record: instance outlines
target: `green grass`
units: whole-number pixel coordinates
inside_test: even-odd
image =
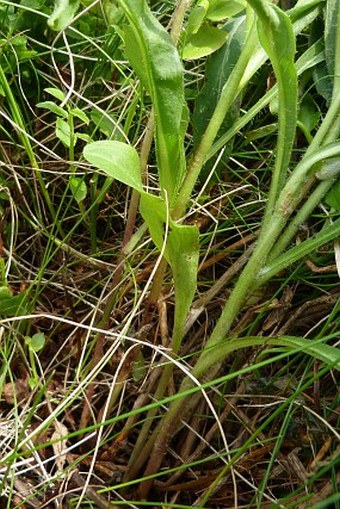
[[[120,1],[66,9],[56,32],[47,22],[54,8],[48,1],[30,8],[22,2],[0,2],[0,432],[0,506],[6,508],[47,507],[87,508],[146,507],[187,508],[339,508],[339,399],[337,381],[340,359],[337,348],[340,327],[339,272],[335,255],[340,234],[339,203],[340,103],[339,99],[340,25],[338,0],[283,4],[276,8],[265,0],[248,1],[248,9],[228,16],[230,2],[218,1],[220,12],[214,16],[211,2]],[[204,37],[207,25],[210,33],[200,57],[182,61],[183,48],[193,36]],[[223,46],[217,33],[226,22],[230,34]],[[110,140],[107,155],[98,141]]]

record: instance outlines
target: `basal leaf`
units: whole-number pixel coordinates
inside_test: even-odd
[[[331,207],[340,212],[340,180],[338,180],[332,187],[328,193],[325,198],[325,202]]]
[[[176,345],[181,341],[186,317],[192,302],[196,290],[197,280],[197,271],[199,255],[199,234],[198,229],[194,226],[179,225],[169,220],[167,243],[164,254],[165,257],[171,267],[174,280],[175,296],[175,316],[173,340],[173,347],[176,352]],[[166,204],[162,198],[145,193],[141,194],[140,208],[141,214],[147,224],[154,243],[160,251],[164,245],[165,237],[165,224],[167,220]]]
[[[266,218],[269,219],[276,202],[277,197],[285,182],[295,136],[297,116],[297,73],[294,61],[296,48],[295,39],[292,24],[287,14],[275,5],[263,0],[248,0],[258,15],[258,31],[260,42],[270,59],[278,85],[279,111],[279,122],[277,150],[271,185],[268,197],[266,213]]]
[[[275,344],[286,346],[291,349],[300,349],[311,356],[329,365],[332,365],[335,369],[340,370],[340,353],[339,349],[333,346],[300,337],[290,337],[284,336],[281,338],[270,340],[270,343],[277,343]]]
[[[97,168],[102,170],[111,177],[139,191],[143,191],[140,170],[140,164],[139,157],[136,150],[131,146],[121,142],[115,141],[99,141],[88,144],[84,148],[83,154],[86,160]]]
[[[191,59],[195,59],[204,57],[213,53],[221,47],[225,42],[228,36],[227,32],[216,27],[214,27],[208,24],[204,24],[198,31],[190,36],[186,40],[186,44],[183,50],[183,58],[188,60]]]
[[[171,222],[167,246],[167,254],[172,270],[174,280],[175,296],[175,315],[173,339],[173,347],[176,351],[182,339],[184,329],[185,321],[194,297],[197,285],[197,275],[199,256],[199,232],[196,226],[177,225]]]
[[[165,239],[164,232],[164,225],[167,219],[166,205],[163,198],[147,193],[142,193],[140,200],[140,210],[141,214],[147,225],[152,239],[159,251],[161,251]],[[165,252],[165,256],[167,260],[167,255]]]
[[[220,98],[222,90],[240,56],[246,37],[246,16],[240,16],[230,21],[224,27],[229,34],[227,41],[222,47],[207,59],[204,84],[196,100],[192,119],[194,148],[197,148],[200,142]],[[239,101],[236,101],[227,114],[221,127],[217,138],[219,137],[232,126],[239,114]],[[226,147],[220,167],[227,162],[228,156],[232,148],[232,141]],[[209,173],[215,160],[211,159],[204,167],[202,172],[203,178]]]
[[[183,69],[177,50],[168,33],[152,14],[145,0],[117,0],[129,21],[129,25],[125,32],[125,41],[127,57],[146,90],[150,94],[154,108],[156,152],[161,188],[166,191],[170,202],[172,201],[185,173],[184,140],[183,116],[185,104],[184,100]]]
[[[318,107],[317,107],[310,94],[307,94],[303,99],[300,105],[299,114],[298,116],[299,120],[310,133],[314,128],[315,128],[320,117],[320,112]]]
[[[328,72],[332,79],[334,75],[336,53],[336,49],[337,33],[340,29],[338,25],[339,19],[340,18],[339,13],[340,5],[339,0],[327,0],[325,7],[325,55],[327,67]]]
[[[55,0],[54,6],[54,10],[51,16],[48,18],[47,23],[50,28],[55,31],[61,31],[65,29],[72,21],[75,14],[78,9],[80,2],[79,0]]]

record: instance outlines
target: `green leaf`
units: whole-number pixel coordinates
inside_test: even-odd
[[[186,29],[186,33],[189,35],[194,34],[198,31],[205,19],[209,8],[209,4],[208,0],[202,0],[195,6],[194,6],[190,13],[187,24]]]
[[[183,58],[188,60],[200,58],[212,54],[224,44],[228,36],[227,32],[216,27],[211,26],[205,23],[198,31],[187,38],[186,43],[183,49]]]
[[[156,153],[161,188],[166,191],[170,203],[171,203],[182,181],[185,172],[184,139],[186,125],[184,119],[185,107],[183,77],[183,67],[176,48],[167,32],[152,14],[145,0],[117,0],[128,19],[130,24],[125,31],[125,41],[127,57],[146,90],[151,96],[155,117],[155,131]]]
[[[70,110],[70,112],[73,116],[78,118],[83,121],[86,125],[88,125],[90,121],[88,117],[84,111],[79,108],[74,108]]]
[[[161,252],[164,241],[164,224],[166,223],[167,217],[166,206],[163,198],[147,193],[142,193],[140,200],[140,210],[141,214],[147,225],[152,239],[159,251]],[[167,253],[165,253],[165,258],[167,259]]]
[[[117,126],[116,118],[114,117],[113,113],[108,113],[107,115],[103,115],[100,111],[96,110],[92,110],[90,116],[95,125],[100,131],[102,133],[108,138],[114,138],[118,141],[123,141],[120,139],[122,134],[118,131]],[[112,136],[115,134],[117,136]]]
[[[260,41],[271,61],[278,85],[279,110],[277,151],[270,190],[269,192],[265,219],[269,220],[280,192],[285,182],[295,136],[297,116],[297,73],[294,61],[296,48],[294,32],[290,19],[284,12],[275,5],[262,0],[248,0],[250,4],[255,10],[258,16],[258,32]]]
[[[31,337],[29,342],[29,346],[34,352],[38,352],[44,347],[45,343],[45,334],[41,332],[38,332]]]
[[[5,317],[14,316],[27,313],[28,308],[28,304],[27,295],[24,293],[19,294],[14,296],[9,288],[3,285],[0,289],[0,317]]]
[[[319,342],[314,341],[299,337],[286,337],[284,336],[279,338],[271,340],[270,341],[271,344],[275,344],[285,346],[291,349],[300,349],[304,352],[328,365],[332,365],[335,369],[340,370],[340,352],[338,348]]]
[[[340,29],[338,25],[339,19],[340,18],[339,11],[340,7],[339,0],[328,0],[325,4],[325,31],[324,35],[325,41],[325,58],[328,72],[332,80],[334,75],[335,69],[336,48],[337,40],[340,36],[336,34]]]
[[[325,202],[332,208],[338,211],[340,211],[340,180],[338,180],[332,187],[328,193],[325,198]]]
[[[218,22],[224,19],[232,17],[244,10],[246,6],[246,2],[239,0],[238,1],[232,0],[211,0],[209,9],[207,15],[207,19],[208,19],[214,22]]]
[[[82,178],[74,177],[70,177],[69,182],[70,188],[74,198],[79,204],[81,202],[86,198],[87,194],[87,187],[85,182]]]
[[[228,21],[224,28],[229,32],[229,36],[225,44],[216,52],[207,59],[204,84],[194,104],[194,111],[192,116],[193,136],[193,142],[196,150],[199,145],[203,135],[214,112],[224,86],[228,80],[240,55],[244,45],[246,37],[246,16],[240,16],[235,19]],[[233,125],[239,115],[239,101],[235,101],[227,114],[217,135],[217,139]],[[224,167],[227,161],[233,145],[232,141],[227,144],[222,160],[217,168],[217,173]],[[202,173],[203,179],[208,175],[215,161],[214,157],[203,168]]]
[[[199,232],[196,226],[179,225],[172,222],[170,226],[171,230],[168,237],[167,250],[167,254],[170,266],[171,266],[174,280],[175,298],[175,306],[174,329],[172,341],[173,350],[177,353],[183,336],[185,321],[195,294],[197,285],[197,275],[199,256]]]
[[[169,220],[169,228],[166,246],[164,256],[171,267],[174,280],[175,296],[175,314],[172,350],[176,351],[182,339],[186,317],[191,305],[196,290],[197,282],[197,271],[199,256],[199,232],[196,226],[183,226]],[[165,237],[165,224],[167,220],[166,204],[163,199],[153,195],[143,193],[141,197],[140,206],[141,213],[148,226],[152,239],[159,250],[163,248]]]
[[[132,371],[132,376],[135,382],[137,382],[141,381],[144,377],[146,373],[145,359],[141,351],[142,350],[138,350],[137,359],[133,362]]]
[[[69,123],[59,117],[58,117],[56,121],[56,136],[58,137],[65,147],[69,148],[71,143],[71,135]]]
[[[46,101],[38,103],[35,105],[40,108],[44,108],[52,112],[58,116],[66,118],[68,117],[68,113],[62,108],[52,101]]]
[[[62,102],[65,98],[66,97],[64,93],[59,89],[51,87],[49,87],[44,89],[44,91],[50,95],[51,95]]]
[[[121,142],[115,141],[98,141],[86,145],[83,152],[85,159],[91,164],[107,173],[111,177],[141,192],[143,191],[140,169],[140,163],[137,151],[131,146]]]
[[[311,95],[307,94],[303,99],[300,106],[298,118],[300,122],[304,125],[305,129],[310,133],[316,126],[319,120],[320,116],[320,112],[315,103]]]
[[[55,0],[54,6],[54,10],[50,17],[48,18],[47,23],[50,28],[55,31],[61,31],[65,29],[72,21],[75,14],[78,9],[80,2],[79,0]]]
[[[75,136],[76,139],[80,139],[86,142],[87,143],[92,143],[93,141],[93,139],[88,134],[80,132],[77,132]]]

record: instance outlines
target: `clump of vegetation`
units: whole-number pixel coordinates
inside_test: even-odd
[[[271,3],[267,0],[182,0],[166,2],[131,0],[87,4],[79,1],[31,2],[1,2],[0,103],[1,124],[0,253],[1,421],[2,425],[1,494],[5,507],[236,507],[339,507],[339,417],[336,378],[340,363],[337,345],[339,328],[340,224],[340,10],[338,0],[300,0],[292,5]]]

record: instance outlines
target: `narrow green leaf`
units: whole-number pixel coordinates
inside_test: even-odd
[[[193,137],[194,148],[198,147],[204,134],[210,120],[214,112],[224,86],[228,80],[239,58],[245,42],[246,36],[246,16],[240,16],[227,22],[224,27],[229,34],[227,41],[222,47],[208,58],[206,64],[204,84],[195,102],[193,116],[192,114]],[[218,138],[232,126],[239,115],[239,101],[235,101],[233,105],[229,110],[222,124],[217,137]],[[227,161],[232,148],[232,141],[226,145],[222,160],[217,169],[217,174]],[[214,163],[214,158],[203,167],[202,173],[203,179],[209,173]]]
[[[47,109],[48,110],[61,117],[66,118],[68,117],[68,113],[62,108],[52,101],[43,101],[45,102],[40,102],[36,104],[36,107],[43,108]]]
[[[163,250],[162,249],[165,238],[164,235],[164,225],[167,221],[167,217],[166,206],[163,198],[147,193],[142,193],[140,200],[140,210],[141,214],[147,225],[152,239],[159,251]],[[167,255],[165,252],[165,256],[167,260]]]
[[[131,64],[151,98],[153,104],[155,116],[155,130],[156,152],[161,188],[166,191],[170,202],[173,200],[175,194],[181,183],[185,170],[184,143],[185,126],[184,115],[185,108],[183,78],[183,68],[176,48],[167,32],[152,14],[145,0],[117,0],[129,21],[129,27],[126,28],[125,35],[126,53]]]
[[[340,17],[339,12],[340,7],[339,0],[327,0],[325,7],[325,56],[327,67],[328,72],[332,80],[334,76],[335,66],[336,52],[337,38],[340,38],[340,27],[338,26],[338,22]]]
[[[175,296],[175,315],[173,339],[173,346],[175,352],[182,339],[185,321],[188,312],[195,294],[197,282],[197,271],[199,256],[199,234],[198,229],[194,226],[185,226],[169,221],[169,228],[166,247],[164,255],[171,267],[174,280]],[[141,197],[140,206],[141,213],[148,226],[152,239],[160,251],[164,245],[165,237],[165,224],[167,220],[166,204],[163,199],[153,195],[143,193]]]
[[[290,161],[292,147],[294,142],[297,117],[297,73],[294,61],[296,46],[292,24],[288,16],[275,5],[263,0],[247,0],[255,10],[258,16],[258,32],[260,41],[271,61],[278,85],[279,103],[279,125],[276,157],[272,180],[268,198],[266,213],[266,219],[269,221],[279,193],[284,185]]]
[[[169,234],[167,246],[167,254],[172,271],[174,280],[175,296],[175,314],[173,338],[173,348],[176,353],[183,338],[183,334],[186,318],[193,300],[196,291],[197,283],[197,275],[199,256],[199,232],[196,226],[188,226],[171,223],[171,230]]]
[[[143,189],[141,178],[139,157],[137,151],[131,146],[121,142],[115,141],[98,141],[86,145],[83,152],[85,159],[91,164],[107,173],[111,177],[141,192]]]
[[[55,31],[61,31],[65,29],[72,21],[75,14],[78,9],[80,2],[79,0],[55,0],[54,9],[52,15],[48,18],[47,23],[50,28]]]
[[[227,32],[216,27],[211,26],[205,23],[198,31],[187,38],[186,43],[183,49],[183,58],[187,60],[200,58],[212,54],[224,44],[228,36]]]
[[[320,342],[318,343],[312,340],[307,339],[300,337],[290,337],[282,336],[284,337],[275,339],[269,341],[273,344],[276,344],[285,346],[291,349],[300,349],[304,352],[328,365],[332,365],[335,369],[340,370],[340,352],[338,348]]]

